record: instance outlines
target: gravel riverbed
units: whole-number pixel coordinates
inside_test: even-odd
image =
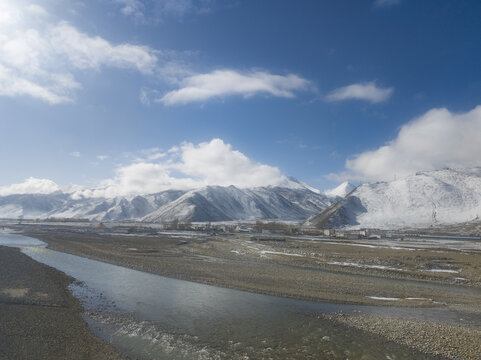
[[[82,318],[83,309],[67,288],[73,279],[54,269],[35,261],[23,254],[17,249],[0,246],[0,359],[10,360],[33,359],[97,359],[120,360],[125,358],[109,345],[92,333]]]
[[[164,234],[154,236],[117,234],[113,233],[67,229],[28,228],[24,233],[47,242],[49,248],[134,269],[170,277],[271,295],[308,300],[350,304],[426,308],[437,307],[456,312],[462,312],[468,318],[479,319],[465,324],[367,315],[330,317],[335,321],[410,347],[441,358],[456,359],[481,359],[480,313],[481,293],[478,286],[481,278],[481,261],[478,251],[460,251],[440,248],[416,249],[380,246],[367,246],[338,241],[311,241],[304,239],[288,238],[283,241],[254,241],[249,237],[219,235],[210,237],[200,236],[181,237]]]

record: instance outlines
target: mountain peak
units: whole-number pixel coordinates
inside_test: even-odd
[[[293,189],[306,189],[316,194],[321,194],[321,191],[309,185],[304,182],[300,181],[297,179],[289,175],[283,183],[279,184],[278,187],[283,187]]]
[[[353,190],[354,190],[356,186],[347,181],[345,181],[336,187],[332,189],[325,191],[324,194],[329,197],[344,197],[348,194]]]
[[[448,169],[426,171],[392,181],[364,184],[358,187],[353,195],[343,200],[329,219],[328,226],[338,227],[378,228],[391,229],[406,227],[425,227],[466,222],[478,218],[481,214],[481,168]]]

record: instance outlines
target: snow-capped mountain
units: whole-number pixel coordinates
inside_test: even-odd
[[[261,187],[249,189],[240,189],[233,186],[224,187],[220,186],[212,186],[190,191],[180,191],[170,190],[154,194],[140,196],[107,198],[85,198],[63,193],[59,191],[49,194],[17,194],[0,197],[0,218],[17,218],[21,216],[25,218],[61,218],[86,219],[100,221],[108,221],[133,219],[151,222],[163,222],[177,219],[181,221],[214,221],[267,219],[286,220],[302,220],[322,210],[331,204],[331,200],[324,195],[314,192],[293,179],[289,179],[289,183],[284,187]]]
[[[352,191],[356,188],[356,186],[347,181],[345,181],[338,186],[332,189],[325,191],[324,192],[325,195],[329,197],[344,197],[346,196]]]
[[[424,172],[399,180],[360,185],[357,189],[345,182],[333,190],[322,193],[291,178],[281,186],[271,186],[242,189],[234,186],[211,186],[189,191],[170,190],[154,194],[109,198],[88,198],[58,191],[48,194],[17,194],[0,197],[0,218],[68,218],[107,221],[136,219],[147,222],[192,221],[279,220],[292,220],[301,221],[307,219],[306,224],[321,227],[383,228],[424,227],[465,222],[478,219],[481,214],[481,167],[461,170],[445,169],[436,171]]]
[[[306,188],[262,187],[250,189],[242,189],[232,186],[227,187],[215,186],[209,186],[202,189],[188,192],[174,201],[159,208],[142,219],[148,222],[159,222],[170,221],[174,219],[196,221],[260,220],[265,219],[295,220],[302,220],[316,213],[330,205],[331,200],[322,194],[318,194]]]
[[[102,198],[82,198],[78,199],[70,194],[65,194],[61,192],[57,192],[50,194],[18,194],[0,197],[0,218],[16,218],[20,216],[27,218],[37,218],[42,219],[51,217],[60,218],[67,218],[96,220],[101,221],[118,220],[137,219],[142,217],[164,205],[176,199],[186,192],[180,191],[169,190],[161,193],[144,196],[122,197],[118,197],[110,199]]]
[[[361,185],[346,198],[338,203],[335,210],[330,215],[325,211],[323,216],[318,215],[318,219],[322,219],[326,227],[394,228],[409,227],[428,227],[432,225],[459,223],[479,218],[481,214],[481,167],[461,170],[447,169],[435,171],[421,172],[409,177],[389,182],[381,182]]]

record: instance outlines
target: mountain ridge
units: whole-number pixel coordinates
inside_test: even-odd
[[[192,190],[168,190],[153,194],[106,198],[90,198],[57,191],[47,194],[16,194],[0,196],[0,218],[17,218],[21,217],[33,219],[59,218],[86,219],[93,221],[114,221],[131,220],[162,223],[175,220],[200,222],[217,221],[254,221],[259,220],[298,221],[310,226],[333,228],[373,228],[392,229],[408,227],[426,227],[466,222],[478,219],[481,214],[481,167],[464,169],[445,169],[419,172],[414,175],[392,181],[363,184],[354,189],[351,183],[345,182],[331,191],[319,192],[290,177],[284,186],[270,186],[250,188],[240,188],[233,186],[209,186]]]
[[[59,192],[48,194],[14,194],[0,197],[0,218],[16,218],[21,217],[34,219],[59,218],[85,219],[97,221],[139,220],[153,222],[165,222],[174,220],[185,221],[212,221],[269,219],[276,220],[301,220],[320,211],[330,204],[330,199],[324,195],[316,193],[299,184],[298,186],[282,187],[269,186],[246,189],[240,189],[234,186],[209,186],[202,188],[188,191],[176,190],[168,190],[154,194],[125,197],[103,198],[85,198]]]
[[[379,182],[361,185],[347,198],[343,202],[337,211],[331,215],[325,223],[326,227],[365,228],[381,228],[426,227],[470,221],[477,218],[481,215],[481,167],[463,169],[445,169],[419,172],[412,176],[388,182]]]

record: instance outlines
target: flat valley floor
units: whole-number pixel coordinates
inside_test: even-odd
[[[177,232],[148,235],[121,234],[114,229],[92,229],[55,226],[21,226],[23,234],[45,241],[51,249],[142,271],[180,279],[265,294],[305,300],[362,305],[391,306],[409,308],[441,308],[457,314],[462,321],[455,322],[444,319],[428,319],[390,315],[361,313],[325,315],[319,314],[333,322],[358,329],[431,355],[449,359],[481,359],[481,245],[475,241],[454,241],[438,242],[416,238],[343,240],[303,236],[282,237],[277,238],[236,234],[215,235]],[[1,291],[6,292],[3,281]]]

